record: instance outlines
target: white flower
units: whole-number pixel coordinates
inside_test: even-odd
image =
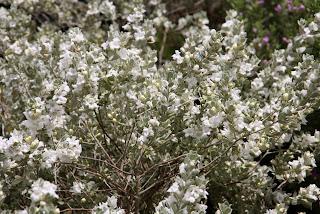
[[[179,193],[180,191],[179,190],[179,186],[177,182],[176,182],[174,183],[173,183],[171,187],[166,191],[168,192],[172,192]]]
[[[57,104],[65,104],[67,102],[67,98],[64,97],[69,93],[70,89],[66,82],[64,82],[59,88],[55,90],[55,94],[52,99],[53,100],[57,102]]]
[[[195,77],[190,77],[192,78],[186,78],[185,80],[188,84],[188,88],[192,88],[192,87],[196,86],[198,81],[197,80]]]
[[[125,210],[121,209],[117,207],[117,198],[114,196],[110,197],[108,197],[107,202],[101,203],[93,208],[93,212],[91,213],[96,214],[100,213],[107,214],[125,214]]]
[[[193,203],[196,202],[197,199],[202,198],[206,198],[207,193],[208,195],[207,191],[204,190],[198,186],[194,185],[191,185],[187,190],[183,198],[183,200]]]
[[[267,210],[265,214],[278,214],[278,211],[275,209],[271,209]]]
[[[241,131],[248,125],[243,121],[245,120],[241,117],[237,117],[239,118],[235,118],[234,121],[235,129],[240,132]]]
[[[307,47],[300,47],[296,49],[297,53],[301,53],[300,54],[304,52],[305,52],[306,48]]]
[[[83,35],[80,30],[81,29],[75,28],[73,29],[68,33],[70,34],[68,34],[71,39],[72,42],[83,42],[85,39]]]
[[[205,127],[216,128],[220,126],[224,119],[223,115],[222,117],[222,112],[219,112],[217,115],[209,118],[207,117],[202,118],[203,122],[203,124]]]
[[[82,151],[82,148],[75,136],[71,137],[73,138],[68,138],[64,141],[60,142],[58,145],[57,153],[57,157],[63,162],[71,163],[73,159],[77,159],[80,155]]]
[[[9,46],[10,49],[14,51],[13,52],[17,54],[21,54],[22,52],[22,50],[20,46],[18,45],[20,44],[18,40],[17,42],[16,42]]]
[[[79,182],[73,182],[73,185],[71,189],[71,192],[76,193],[81,193],[84,189],[85,185],[83,183]]]
[[[44,148],[44,151],[42,155],[43,161],[44,161],[41,166],[44,168],[51,168],[53,163],[56,162],[57,158],[57,152],[55,150]]]
[[[251,151],[252,151],[252,152],[255,156],[256,157],[257,157],[262,153],[259,148],[260,147],[254,146],[256,147],[253,147]]]
[[[86,98],[86,100],[85,105],[87,105],[89,109],[94,110],[92,109],[97,109],[99,107],[97,103],[96,102],[94,97],[90,97]]]
[[[320,21],[320,13],[317,13],[315,14],[314,15],[316,21]]]
[[[154,126],[159,126],[160,125],[159,121],[155,118],[149,120],[149,124],[153,125]]]
[[[109,44],[111,50],[119,49],[121,44],[121,42],[119,38],[114,38]]]
[[[180,56],[180,51],[176,50],[175,49],[175,54],[173,55],[172,56],[173,59],[176,60],[177,64],[181,64],[183,62],[184,58]]]
[[[128,55],[128,50],[125,48],[121,48],[121,49],[117,51],[118,56],[119,55],[121,59],[126,60],[127,60],[129,56]]]
[[[275,200],[276,198],[276,202],[280,203],[284,202],[285,196],[287,196],[283,193],[279,191],[276,192]]]
[[[28,211],[26,210],[18,210],[20,211],[15,211],[15,213],[13,214],[28,214]]]
[[[50,196],[55,198],[59,198],[57,194],[54,192],[57,190],[57,186],[56,185],[44,180],[40,178],[32,184],[32,188],[29,191],[31,200],[34,202],[37,202],[43,200],[46,195],[50,195]]]
[[[193,137],[195,134],[195,129],[193,128],[186,128],[188,129],[184,129],[183,132],[184,132],[186,137],[191,136]]]

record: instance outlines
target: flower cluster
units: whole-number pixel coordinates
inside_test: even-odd
[[[199,172],[197,168],[199,161],[199,157],[195,154],[191,154],[186,157],[184,161],[179,168],[180,176],[175,178],[175,181],[167,191],[171,194],[167,198],[160,202],[156,209],[156,214],[171,214],[180,212],[185,214],[190,213],[194,214],[199,213],[205,213],[207,206],[199,202],[202,199],[207,198],[206,184],[207,182],[204,176],[198,176]]]
[[[103,203],[100,203],[98,206],[94,207],[93,212],[91,213],[96,214],[106,214],[104,213],[111,214],[123,214],[126,212],[122,209],[119,209],[117,206],[117,198],[114,196],[110,197],[108,197],[107,201]]]
[[[58,198],[58,196],[56,193],[57,186],[47,181],[43,181],[42,179],[39,179],[32,184],[32,188],[29,191],[31,200],[34,202],[43,201],[46,196],[48,195],[55,198]]]

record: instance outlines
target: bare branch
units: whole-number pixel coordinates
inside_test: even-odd
[[[168,30],[168,28],[165,28],[163,35],[163,38],[161,46],[159,53],[159,60],[158,64],[159,63],[158,65],[159,69],[162,65],[162,57],[163,53],[167,38]]]

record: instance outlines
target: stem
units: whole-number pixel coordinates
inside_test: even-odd
[[[165,30],[163,34],[163,38],[161,47],[159,53],[159,69],[162,65],[162,57],[165,45],[167,38],[168,30],[166,27]]]
[[[135,174],[136,182],[136,193],[135,208],[135,214],[139,214],[139,210],[141,197],[140,195],[141,187],[140,179],[138,175],[137,174],[137,170],[136,172],[136,176]]]

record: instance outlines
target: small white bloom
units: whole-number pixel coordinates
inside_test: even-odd
[[[83,35],[80,30],[81,29],[76,28],[74,29],[73,29],[68,33],[70,34],[68,34],[71,39],[72,42],[83,42],[85,39]]]
[[[156,118],[151,119],[149,120],[149,124],[150,124],[154,126],[159,126],[160,123],[159,122]]]
[[[173,55],[172,56],[173,59],[176,60],[177,64],[181,64],[183,62],[184,58],[180,56],[180,51],[176,50],[175,49],[175,54]]]
[[[83,183],[79,182],[73,182],[73,185],[71,189],[71,192],[76,193],[81,193],[84,189],[85,185]]]
[[[55,198],[59,198],[57,194],[54,192],[57,190],[57,186],[56,185],[44,180],[40,178],[32,184],[32,188],[29,191],[31,200],[35,202],[41,201],[46,195],[50,195],[50,196]]]
[[[111,50],[119,49],[121,44],[121,42],[119,38],[114,38],[109,44]]]

